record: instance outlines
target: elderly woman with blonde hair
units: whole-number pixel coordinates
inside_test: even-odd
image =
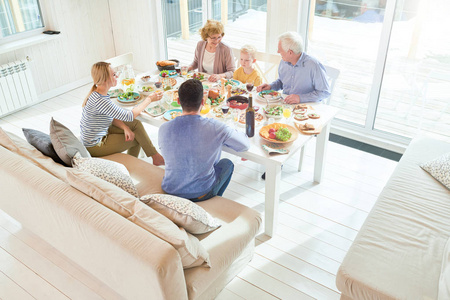
[[[112,102],[108,93],[109,89],[117,84],[117,75],[111,67],[109,63],[103,62],[98,62],[92,66],[91,73],[94,83],[90,91],[82,104],[83,109],[80,126],[81,132],[81,139],[84,145],[93,157],[104,156],[115,153],[119,153],[127,150],[128,154],[137,157],[142,147],[146,155],[152,157],[154,165],[164,165],[164,160],[153,145],[142,124],[139,120],[135,119],[152,101],[156,101],[162,98],[161,92],[151,94],[131,110],[124,109]]]
[[[203,40],[198,42],[195,52],[194,60],[189,67],[189,71],[192,70],[198,69],[198,71],[210,74],[209,80],[214,82],[223,78],[231,79],[235,70],[234,57],[232,53],[232,49],[228,46],[221,42],[224,35],[224,25],[218,21],[208,20],[206,24],[200,29],[200,34]]]

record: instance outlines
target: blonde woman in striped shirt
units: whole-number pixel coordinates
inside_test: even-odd
[[[82,142],[93,157],[104,156],[125,151],[131,155],[137,157],[142,146],[142,148],[147,156],[152,157],[154,165],[164,165],[164,160],[153,145],[142,124],[139,120],[135,119],[152,101],[156,101],[162,98],[162,92],[154,93],[150,95],[130,111],[122,108],[112,102],[108,94],[109,89],[117,84],[117,77],[109,63],[103,62],[98,62],[92,66],[91,73],[94,84],[83,103],[83,108],[81,121],[80,125]]]

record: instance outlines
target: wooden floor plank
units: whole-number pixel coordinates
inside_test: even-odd
[[[12,280],[1,271],[0,272],[0,299],[11,300],[31,300],[35,299],[25,290],[15,282]]]
[[[10,254],[2,247],[0,247],[0,271],[7,276],[23,289],[32,295],[35,299],[69,299],[69,298],[34,272],[20,261]],[[0,231],[0,243],[15,243],[11,240],[16,238],[12,235],[8,235],[5,242],[5,238]]]

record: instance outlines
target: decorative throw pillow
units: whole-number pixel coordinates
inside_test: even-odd
[[[208,252],[196,237],[185,231],[185,229],[177,226],[167,218],[129,194],[118,188],[90,174],[74,169],[67,168],[67,179],[70,185],[85,194],[144,229],[172,245],[178,251],[184,269],[200,266],[207,267],[211,266]]]
[[[189,200],[175,196],[166,194],[151,194],[140,197],[140,200],[171,220],[176,224],[192,234],[202,234],[216,229],[222,225],[200,206]]]
[[[450,189],[450,152],[449,152],[433,160],[426,163],[420,165],[422,169],[426,171],[443,185]]]
[[[128,171],[125,166],[119,163],[112,161],[104,159],[98,158],[87,158],[81,157],[80,153],[77,152],[73,158],[72,163],[74,168],[82,171],[87,172],[112,184],[113,184],[127,192],[136,197],[139,198],[138,192],[132,180]]]
[[[78,151],[82,157],[91,157],[89,153],[82,143],[78,139],[68,128],[63,125],[52,118],[50,124],[50,137],[54,148],[56,152],[62,161],[68,166],[72,166],[72,159]]]
[[[29,143],[37,149],[43,154],[47,156],[52,158],[55,162],[67,166],[59,157],[55,150],[53,146],[49,135],[40,131],[26,128],[22,128],[23,133]]]

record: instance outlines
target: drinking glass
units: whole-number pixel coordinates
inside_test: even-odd
[[[188,72],[188,66],[182,66],[181,69],[181,74],[182,76],[186,76]]]
[[[203,97],[206,105],[208,98],[209,92],[209,88],[207,88],[203,87]]]
[[[205,104],[204,106],[203,104],[202,110],[201,108],[200,114],[203,116],[207,115],[209,113],[210,109],[211,108],[209,104]]]
[[[283,108],[283,115],[286,120],[286,125],[289,122],[290,118],[292,115],[292,107],[289,105],[284,105]]]

